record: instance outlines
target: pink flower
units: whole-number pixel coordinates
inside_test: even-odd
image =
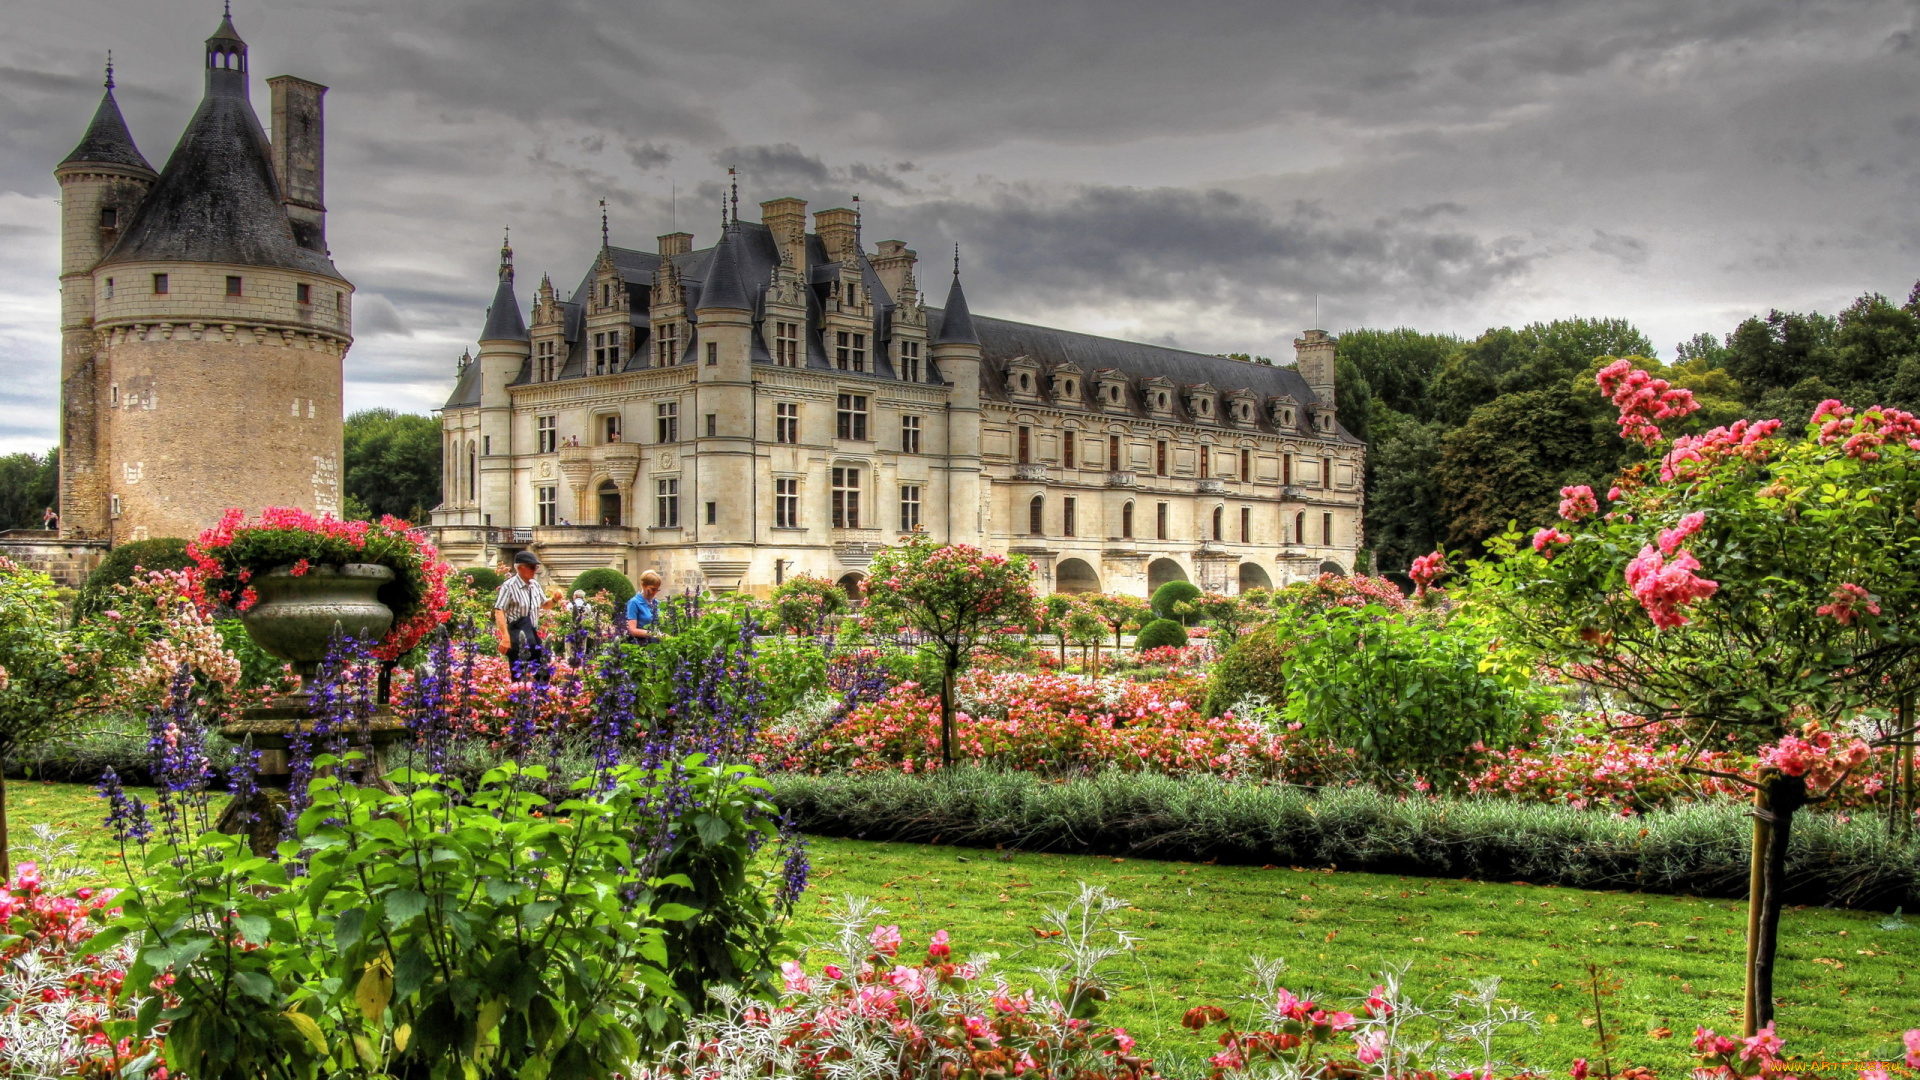
[[[1111,1035],[1119,1051],[1123,1053],[1131,1052],[1135,1045],[1135,1041],[1122,1027],[1116,1027],[1112,1029]]]
[[[1385,1030],[1377,1029],[1356,1036],[1356,1058],[1363,1064],[1374,1064],[1382,1059],[1387,1043],[1388,1035]],[[1584,1080],[1584,1076],[1576,1076],[1576,1080]]]
[[[1355,1016],[1348,1012],[1339,1012],[1327,1013],[1321,1012],[1315,1014],[1316,1023],[1325,1023],[1332,1031],[1341,1031],[1353,1027],[1355,1023]]]
[[[1874,596],[1861,586],[1851,583],[1842,583],[1830,593],[1832,602],[1816,609],[1816,614],[1831,617],[1842,626],[1852,626],[1863,610],[1868,614],[1879,616],[1882,611]]]
[[[1413,560],[1408,574],[1422,593],[1433,581],[1446,572],[1443,553],[1437,550],[1429,554],[1419,557]]]
[[[1704,512],[1695,511],[1682,517],[1675,528],[1661,531],[1658,536],[1658,544],[1662,554],[1671,557],[1683,541],[1699,531],[1704,523]]]
[[[1575,1060],[1571,1068],[1570,1073],[1572,1080],[1587,1080],[1590,1072],[1589,1060],[1582,1058]]]
[[[936,961],[947,959],[951,953],[948,930],[942,929],[935,932],[931,940],[928,951],[929,958]]]
[[[1550,545],[1570,543],[1573,537],[1555,528],[1542,528],[1535,533],[1532,539],[1532,545],[1535,551],[1551,559],[1551,554],[1548,550]]]
[[[1905,1064],[1912,1068],[1920,1068],[1920,1027],[1906,1032],[1902,1038],[1906,1049]]]
[[[782,977],[785,990],[790,993],[807,993],[811,987],[810,980],[806,974],[802,965],[795,961],[786,961],[781,966]]]
[[[897,954],[902,939],[898,925],[887,926],[876,926],[870,935],[869,940],[875,951],[883,955],[892,956]]]
[[[986,1040],[989,1046],[997,1045],[999,1040],[990,1023],[984,1016],[976,1016],[970,1015],[963,1018],[964,1028],[969,1038],[979,1040]]]
[[[1598,505],[1592,488],[1587,485],[1574,485],[1561,488],[1562,500],[1559,505],[1559,513],[1562,518],[1571,522],[1579,521],[1598,512]]]
[[[1625,568],[1626,583],[1658,629],[1669,629],[1684,625],[1689,621],[1681,611],[1682,607],[1711,596],[1718,590],[1718,583],[1695,575],[1701,565],[1688,551],[1682,550],[1670,564],[1653,545],[1647,545]]]
[[[1390,1016],[1393,1011],[1393,1004],[1385,998],[1385,987],[1377,984],[1373,989],[1366,1002],[1367,1012],[1370,1017],[1383,1017]]]
[[[844,979],[844,971],[836,965],[832,964],[827,964],[823,970],[823,974],[829,979],[836,981]]]
[[[1755,1035],[1745,1039],[1741,1055],[1742,1061],[1752,1061],[1757,1058],[1765,1061],[1777,1058],[1784,1043],[1775,1035],[1775,1024],[1771,1021]]]
[[[1796,736],[1789,735],[1784,737],[1775,745],[1763,749],[1758,757],[1762,766],[1770,766],[1789,776],[1805,776],[1817,755],[1815,749],[1807,742]]]

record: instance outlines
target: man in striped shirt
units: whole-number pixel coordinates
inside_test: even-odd
[[[542,612],[555,606],[559,593],[550,594],[534,580],[539,561],[531,551],[521,551],[513,558],[513,574],[498,588],[493,613],[497,645],[513,666],[532,658],[540,646],[538,622]]]

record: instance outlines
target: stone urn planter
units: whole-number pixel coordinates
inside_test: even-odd
[[[289,777],[288,752],[295,734],[315,721],[311,699],[312,684],[336,632],[364,640],[378,640],[388,634],[395,613],[377,598],[380,588],[395,579],[391,568],[370,564],[349,564],[341,566],[313,566],[297,576],[289,565],[255,575],[249,582],[259,599],[240,618],[251,640],[265,652],[290,663],[303,682],[300,689],[261,707],[245,709],[221,731],[230,741],[246,743],[260,751],[259,794],[244,806],[236,799],[223,814],[218,828],[230,834],[248,830],[254,851],[265,854],[276,844],[278,815],[265,812],[286,805],[285,786]],[[391,790],[384,780],[386,748],[408,736],[404,725],[381,707],[369,724],[370,744],[351,732],[349,747],[369,755],[362,782]],[[251,827],[244,819],[251,810]]]

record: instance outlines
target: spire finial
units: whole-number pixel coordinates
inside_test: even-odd
[[[954,280],[958,282],[960,271],[960,246],[957,241],[954,246],[953,269]]]
[[[107,53],[107,58],[105,68],[105,80],[104,85],[107,90],[112,90],[115,85],[113,73],[113,62],[110,48]]]
[[[729,172],[731,192],[732,221],[734,228],[738,229],[739,221],[739,199],[737,173],[735,168],[730,167]]]
[[[510,226],[506,226],[502,246],[500,250],[501,260],[499,274],[503,280],[511,280],[513,276],[512,249],[510,245]]]
[[[608,217],[606,200],[602,197],[599,202],[601,217],[603,249],[610,247]]]
[[[230,18],[231,14],[230,5],[230,0],[223,0],[223,17]]]
[[[860,195],[855,193],[852,200],[855,217],[855,252],[857,256],[863,252],[861,237],[861,228],[862,220]]]

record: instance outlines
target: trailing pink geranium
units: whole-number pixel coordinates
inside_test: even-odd
[[[275,507],[264,510],[258,520],[249,521],[242,510],[228,510],[219,523],[188,545],[192,595],[203,610],[229,606],[244,613],[259,599],[250,582],[254,576],[283,567],[302,575],[314,566],[341,566],[357,563],[380,565],[394,571],[395,579],[380,589],[379,599],[394,611],[394,624],[375,649],[376,657],[391,661],[410,649],[447,618],[449,569],[423,531],[387,514],[379,522],[341,521],[327,514],[317,517],[297,508]]]

